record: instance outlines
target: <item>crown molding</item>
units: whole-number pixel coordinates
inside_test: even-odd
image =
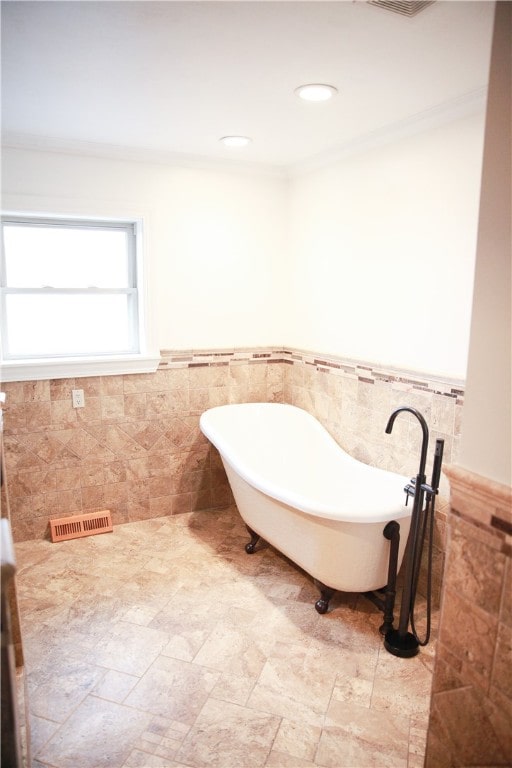
[[[251,174],[276,178],[287,178],[287,171],[285,166],[254,162],[250,163],[229,159],[225,159],[160,150],[143,147],[133,147],[121,145],[70,139],[7,131],[2,134],[2,148],[63,154],[111,160],[154,164],[203,170],[209,170],[232,173]]]
[[[381,127],[367,134],[353,138],[331,150],[315,155],[300,162],[288,165],[239,161],[153,149],[145,147],[134,147],[13,132],[3,132],[2,147],[7,148],[65,154],[113,160],[146,163],[213,171],[256,175],[285,180],[326,168],[348,157],[369,151],[474,114],[485,113],[487,97],[487,87],[482,87],[398,121]]]
[[[293,166],[289,170],[292,176],[298,176],[326,168],[349,157],[379,148],[386,145],[444,125],[474,114],[485,113],[487,101],[487,87],[475,90],[396,122],[381,127],[365,135],[357,137],[330,151],[319,154]]]

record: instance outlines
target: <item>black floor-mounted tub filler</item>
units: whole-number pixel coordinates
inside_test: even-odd
[[[389,419],[385,430],[387,434],[391,433],[395,419],[401,412],[408,412],[416,417],[422,429],[422,444],[418,473],[404,489],[407,500],[413,496],[413,508],[405,564],[405,570],[398,629],[393,629],[393,613],[397,571],[396,562],[400,532],[400,525],[395,521],[390,521],[382,533],[390,542],[389,577],[386,592],[386,608],[384,612],[384,624],[379,628],[384,637],[384,646],[393,655],[406,658],[415,656],[419,652],[419,647],[427,645],[430,638],[431,620],[431,607],[432,557],[435,503],[435,498],[438,493],[444,447],[444,439],[436,439],[431,481],[428,485],[426,481],[425,470],[429,438],[429,430],[423,415],[413,407],[403,406],[393,411]],[[427,620],[425,637],[420,639],[415,627],[414,611],[417,588],[427,528],[429,532],[427,569]]]

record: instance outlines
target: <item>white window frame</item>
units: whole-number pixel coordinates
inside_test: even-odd
[[[12,212],[2,212],[2,251],[3,247],[3,223],[37,225],[118,229],[133,233],[129,241],[130,286],[118,292],[129,294],[132,307],[130,314],[132,325],[132,338],[137,340],[138,349],[119,353],[90,355],[84,354],[61,355],[53,357],[32,356],[20,357],[10,356],[2,343],[2,339],[6,339],[6,303],[4,298],[7,293],[53,293],[57,294],[88,293],[103,293],[102,289],[66,289],[44,288],[39,289],[7,288],[5,278],[4,259],[2,255],[0,268],[1,272],[0,289],[1,306],[0,317],[0,381],[16,381],[154,372],[158,366],[161,355],[151,348],[148,323],[147,298],[143,252],[143,223],[141,219],[115,219],[92,216],[68,216]]]

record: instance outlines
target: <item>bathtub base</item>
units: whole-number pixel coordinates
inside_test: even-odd
[[[383,530],[383,535],[390,543],[388,567],[388,576],[386,586],[375,590],[366,591],[361,593],[367,598],[383,613],[383,622],[379,629],[380,634],[384,636],[394,631],[394,611],[396,592],[396,586],[400,541],[400,525],[395,521],[390,521]],[[314,583],[320,592],[320,597],[315,603],[315,608],[319,614],[327,613],[331,599],[338,590],[324,584],[318,578],[313,578]],[[245,547],[246,554],[253,554],[261,537],[246,522],[245,526],[251,538]]]
[[[336,592],[337,590],[331,588],[323,584],[315,578],[314,582],[320,592],[321,596],[315,603],[315,608],[319,614],[325,614],[328,610],[329,606],[329,602]]]
[[[251,538],[249,542],[245,546],[245,550],[247,554],[252,554],[255,552],[257,543],[258,543],[261,537],[246,524],[246,528]]]

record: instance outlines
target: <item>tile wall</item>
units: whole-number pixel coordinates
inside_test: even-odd
[[[511,766],[512,759],[512,489],[453,466],[449,471],[451,492],[447,544],[447,560],[433,683],[426,760],[426,768],[449,768],[453,766]]]
[[[114,525],[195,510],[225,506],[232,498],[219,458],[199,431],[199,416],[207,407],[236,400],[281,400],[283,395],[282,363],[262,362],[250,355],[243,359],[217,363],[212,357],[169,362],[165,360],[154,374],[147,374],[5,383],[6,403],[4,411],[4,448],[6,459],[10,513],[14,539],[19,541],[48,536],[48,519],[106,509],[111,511]],[[74,387],[84,389],[85,408],[72,408],[71,391]]]
[[[13,536],[18,541],[48,536],[48,519],[110,508],[114,524],[223,506],[232,499],[218,455],[199,431],[199,416],[206,408],[229,402],[260,401],[289,402],[313,413],[349,453],[367,463],[413,476],[417,474],[421,432],[416,421],[408,416],[397,418],[391,437],[384,433],[391,410],[404,404],[420,409],[431,429],[431,454],[436,436],[445,438],[445,463],[456,461],[463,399],[461,384],[297,350],[263,349],[179,352],[163,351],[159,370],[151,374],[5,383],[6,399],[4,437]],[[440,586],[443,560],[447,489],[442,487],[437,507],[435,542],[436,583]],[[85,408],[72,409],[71,389],[84,388]]]

